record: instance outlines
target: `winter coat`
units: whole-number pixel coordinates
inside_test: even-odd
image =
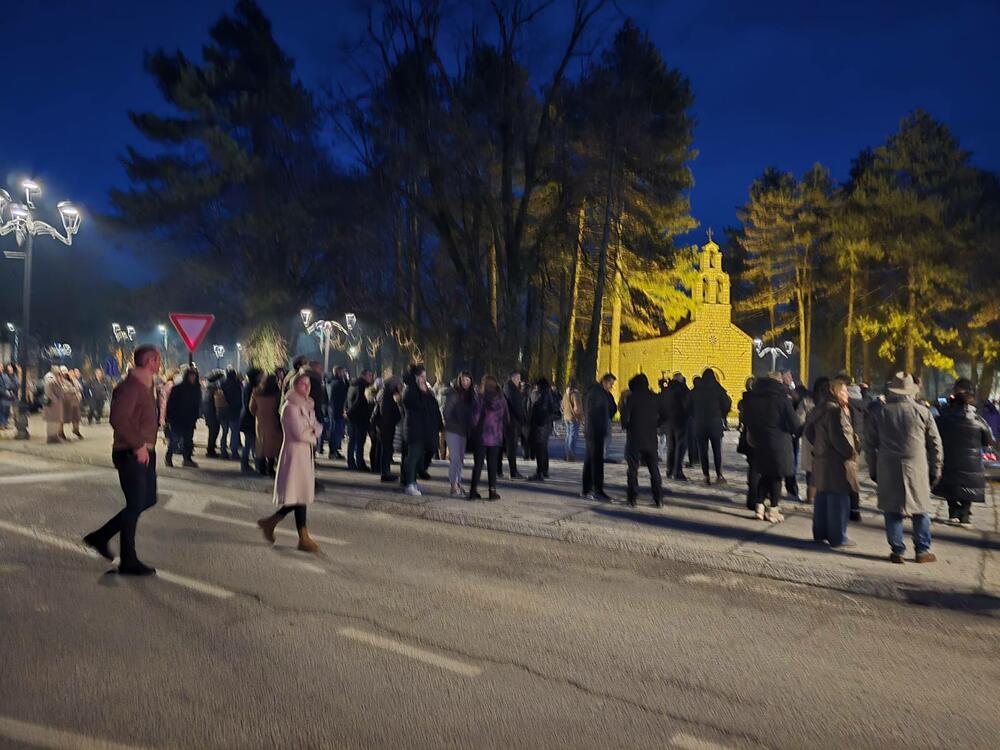
[[[668,420],[668,408],[666,400],[659,394],[655,394],[649,389],[647,377],[642,373],[633,377],[629,382],[629,394],[627,399],[623,398],[621,413],[621,424],[626,433],[626,451],[639,451],[653,452],[657,451],[657,429]]]
[[[44,376],[44,395],[45,399],[43,411],[44,421],[51,422],[62,424],[63,420],[63,381],[51,371]]]
[[[314,413],[317,421],[322,425],[326,418],[328,410],[329,401],[322,376],[311,369],[308,372],[310,383],[310,398],[314,404]]]
[[[617,411],[617,405],[613,396],[599,383],[594,383],[587,389],[584,399],[585,421],[585,436],[588,441],[602,443],[610,432],[611,422]]]
[[[167,399],[165,418],[166,422],[173,428],[184,430],[194,429],[196,423],[200,415],[201,405],[201,390],[198,382],[190,383],[186,378],[172,388]]]
[[[833,400],[827,399],[811,409],[803,435],[811,446],[813,482],[817,492],[825,492],[843,495],[860,491],[857,476],[857,450],[858,444],[850,419],[850,413]]]
[[[465,397],[455,388],[449,386],[442,389],[444,431],[465,437],[469,435],[472,425],[475,402],[474,397]]]
[[[221,422],[217,401],[225,402],[225,397],[223,392],[217,400],[216,395],[220,390],[226,374],[220,370],[211,372],[207,379],[208,383],[205,392],[205,398],[203,404],[203,413],[208,425],[217,425]]]
[[[982,405],[981,411],[981,415],[991,430],[994,440],[1000,440],[1000,411],[995,404],[989,401],[985,401]]]
[[[62,381],[63,395],[63,421],[67,423],[80,421],[81,415],[82,389],[79,383],[75,378],[69,377],[64,377]]]
[[[435,397],[431,390],[421,391],[412,376],[408,375],[404,379],[405,384],[402,398],[403,426],[403,437],[406,443],[433,446],[437,445],[441,422],[441,414]]]
[[[379,438],[384,439],[393,434],[402,418],[400,406],[393,394],[396,392],[383,387],[378,394],[373,414],[372,421],[376,428]]]
[[[743,399],[743,422],[747,432],[747,438],[752,448],[755,473],[763,477],[786,477],[794,474],[793,438],[799,434],[802,425],[795,411],[787,390],[782,384],[769,378],[761,378],[755,384],[748,396]]]
[[[244,433],[255,434],[256,429],[254,416],[249,407],[249,403],[253,393],[255,386],[252,380],[249,377],[244,385],[241,397],[242,405],[240,417],[240,431]]]
[[[344,377],[339,377],[334,379],[331,388],[331,393],[329,407],[329,413],[332,419],[345,419],[345,407],[348,391],[350,387],[349,381]]]
[[[221,382],[221,389],[224,396],[225,406],[223,411],[219,413],[219,418],[220,422],[231,422],[239,420],[242,409],[242,385],[238,377],[235,372],[229,371]]]
[[[721,436],[723,429],[723,423],[732,408],[732,403],[731,399],[723,387],[717,382],[706,377],[691,391],[688,397],[688,409],[695,433],[699,435]]]
[[[568,387],[566,390],[562,400],[562,411],[564,421],[579,424],[583,418],[583,402],[579,390],[574,387]]]
[[[354,424],[366,426],[370,423],[373,406],[365,397],[365,392],[369,385],[368,381],[359,376],[352,381],[347,392],[345,404],[345,410],[348,421]]]
[[[559,414],[559,409],[549,387],[543,388],[533,388],[529,396],[528,404],[529,434],[532,443],[543,443],[548,441],[553,429],[553,421]]]
[[[943,450],[940,435],[929,409],[910,397],[890,393],[886,398],[886,403],[870,421],[867,444],[868,466],[872,480],[877,482],[878,508],[883,511],[910,515],[931,513],[930,486],[940,478],[943,461]]]
[[[315,406],[311,398],[304,398],[293,391],[287,394],[280,410],[280,420],[284,438],[278,459],[273,498],[275,505],[308,505],[314,501],[315,481],[313,451],[321,431],[321,427],[315,417]]]
[[[686,384],[678,380],[671,380],[663,394],[667,407],[669,424],[676,429],[683,429],[686,425],[689,414],[688,405],[690,390]]]
[[[258,387],[250,396],[249,409],[255,420],[256,433],[255,454],[258,459],[274,459],[278,457],[281,450],[283,440],[282,429],[279,413],[279,406],[280,392],[265,394]]]
[[[509,414],[509,423],[511,427],[518,428],[527,423],[527,417],[525,400],[523,395],[518,387],[508,380],[504,385],[503,394],[506,397]]]
[[[943,467],[940,480],[935,489],[935,493],[953,501],[968,500],[981,503],[985,501],[985,475],[981,451],[992,443],[993,437],[990,427],[977,413],[974,406],[952,401],[942,411],[936,422],[943,446]]]
[[[88,382],[88,386],[90,391],[90,403],[95,406],[103,405],[110,397],[111,389],[111,385],[110,381],[107,377],[103,377],[99,380],[95,377],[91,377]]]
[[[508,405],[506,397],[496,392],[491,392],[481,396],[477,396],[473,407],[472,428],[472,441],[474,445],[485,447],[498,447],[504,445],[504,434],[510,418]]]
[[[0,373],[0,402],[7,403],[13,403],[17,401],[18,397],[18,381],[16,376],[5,372]]]

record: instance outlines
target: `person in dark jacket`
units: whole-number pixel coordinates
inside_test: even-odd
[[[346,368],[337,365],[334,370],[330,391],[329,416],[331,427],[330,445],[333,452],[333,457],[340,459],[344,457],[342,451],[343,440],[346,429],[345,405],[350,384],[350,380]]]
[[[208,431],[206,457],[219,457],[217,445],[222,423],[219,412],[219,403],[223,403],[226,397],[222,393],[217,400],[216,395],[221,389],[222,382],[225,377],[224,370],[215,370],[208,374],[203,411]],[[228,451],[223,441],[222,447],[224,455],[228,456]]]
[[[364,448],[368,427],[370,423],[373,406],[365,397],[365,391],[373,383],[374,377],[370,370],[365,369],[351,384],[348,390],[345,405],[345,411],[348,423],[348,447],[347,460],[348,468],[366,471],[371,470],[364,462]]]
[[[726,480],[722,473],[722,458],[721,447],[724,421],[732,408],[732,401],[728,394],[718,381],[714,370],[709,368],[705,370],[699,384],[689,395],[690,418],[693,423],[693,428],[697,443],[705,484],[711,484],[709,473],[708,447],[711,443],[717,482],[725,484]]]
[[[404,380],[404,389],[402,398],[403,426],[403,469],[401,479],[406,494],[419,497],[422,493],[416,482],[417,475],[425,464],[425,456],[433,453],[437,442],[441,416],[437,401],[427,384],[426,370],[422,364],[413,364]]]
[[[478,489],[483,463],[487,464],[488,496],[489,501],[496,501],[501,498],[496,489],[496,480],[506,425],[509,418],[507,402],[501,392],[496,376],[486,374],[481,380],[481,393],[476,396],[473,408],[471,434],[470,438],[474,448],[474,463],[467,500],[482,499]]]
[[[513,370],[503,388],[503,394],[507,401],[509,420],[505,429],[504,442],[504,452],[507,456],[510,479],[521,479],[524,477],[518,472],[517,463],[517,454],[520,441],[522,426],[527,423],[526,405],[521,389],[521,373]]]
[[[375,426],[378,444],[379,468],[382,482],[391,482],[396,479],[391,470],[395,433],[402,416],[399,402],[402,384],[398,378],[390,378],[384,382],[377,396],[372,421]]]
[[[536,461],[536,473],[530,477],[528,481],[544,481],[549,475],[549,453],[548,446],[553,426],[553,421],[559,414],[559,409],[546,378],[539,378],[532,389],[528,401],[529,443]]]
[[[99,423],[103,415],[105,405],[110,398],[111,388],[110,380],[105,377],[103,369],[97,366],[89,382],[90,398],[88,402],[88,424]],[[13,382],[13,376],[12,368],[8,366],[11,372],[11,382]]]
[[[222,383],[222,389],[225,399],[225,422],[220,418],[222,425],[222,439],[224,443],[227,431],[229,435],[229,459],[238,460],[240,456],[240,422],[243,406],[243,390],[239,375],[233,367],[227,369],[226,376]]]
[[[171,389],[166,406],[166,421],[176,442],[180,444],[183,457],[183,466],[197,468],[197,464],[193,459],[193,433],[201,411],[201,392],[198,371],[193,367],[185,372],[181,381]],[[168,445],[165,460],[166,466],[173,466],[173,440]]]
[[[617,405],[611,391],[617,378],[612,373],[606,373],[599,383],[592,384],[586,392],[584,400],[586,457],[583,468],[582,485],[582,496],[587,499],[595,499],[603,501],[612,500],[604,491],[604,455],[605,443],[611,432],[611,422],[617,411]]]
[[[686,438],[688,418],[687,403],[690,391],[682,374],[678,372],[673,375],[666,389],[664,397],[666,402],[668,414],[668,420],[664,427],[667,440],[667,452],[666,465],[668,477],[679,481],[688,480],[683,470],[683,465],[687,442]]]
[[[751,377],[746,380],[745,390],[737,406],[739,418],[739,438],[737,448],[737,452],[745,456],[747,461],[747,491],[746,502],[748,510],[755,511],[759,489],[759,482],[760,478],[754,467],[754,452],[745,421],[745,405],[749,404],[752,394],[753,387],[756,381],[755,377]]]
[[[776,375],[758,379],[749,398],[744,400],[744,422],[748,431],[748,438],[753,445],[754,467],[760,477],[758,498],[755,507],[756,517],[776,524],[784,520],[779,508],[782,484],[785,478],[793,471],[794,463],[792,440],[794,436],[800,434],[802,426],[784,386]],[[770,500],[770,507],[766,511],[763,501],[765,494]]]
[[[699,463],[699,447],[694,427],[695,423],[691,416],[691,409],[690,402],[691,394],[695,388],[699,387],[701,380],[701,376],[694,376],[691,388],[688,392],[685,405],[687,416],[686,431],[685,438],[687,450],[687,454],[686,467],[691,468]]]
[[[656,507],[662,507],[663,492],[657,452],[657,429],[669,419],[666,401],[650,391],[647,375],[640,373],[629,380],[628,399],[622,398],[621,424],[626,433],[625,458],[627,465],[627,503],[635,508],[638,491],[638,470],[640,463],[646,466],[650,478],[653,500]]]
[[[442,409],[449,467],[449,480],[451,496],[457,496],[466,494],[461,483],[463,464],[472,425],[475,394],[472,376],[469,372],[461,371],[452,384],[443,388],[441,394],[444,404]]]
[[[240,419],[240,431],[243,436],[243,444],[241,456],[241,473],[255,473],[255,468],[251,466],[250,459],[252,453],[256,464],[256,422],[254,414],[250,411],[250,400],[254,391],[261,383],[263,376],[263,371],[255,367],[251,367],[246,370],[246,381],[243,386],[242,401],[242,409]]]
[[[936,419],[944,450],[944,460],[941,478],[934,491],[947,500],[949,509],[949,523],[969,529],[973,528],[970,520],[972,503],[985,503],[985,478],[982,451],[991,444],[994,436],[989,426],[977,412],[975,394],[964,390],[952,394],[947,404]]]

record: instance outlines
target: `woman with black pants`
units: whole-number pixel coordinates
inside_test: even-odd
[[[509,421],[509,414],[506,400],[500,390],[499,383],[494,375],[485,375],[481,382],[481,393],[477,398],[473,409],[472,438],[474,445],[474,463],[468,500],[482,499],[477,490],[484,460],[487,466],[489,492],[488,497],[491,501],[499,500],[500,496],[496,491],[496,481],[506,426]]]
[[[730,397],[718,381],[713,369],[706,369],[700,381],[690,394],[690,410],[703,473],[706,484],[710,484],[708,454],[708,444],[712,447],[717,482],[722,483],[726,481],[722,473],[722,458],[721,447],[723,428],[723,421],[727,418],[732,406]]]

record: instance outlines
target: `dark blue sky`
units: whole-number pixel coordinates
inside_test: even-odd
[[[838,179],[845,176],[851,159],[862,147],[879,145],[908,111],[920,106],[950,126],[979,166],[1000,171],[1000,2],[994,0],[935,2],[865,2],[846,0],[837,3],[620,0],[618,7],[653,37],[668,64],[688,74],[695,92],[696,144],[694,214],[703,227],[735,224],[735,207],[744,200],[749,182],[769,164],[800,174],[817,160],[827,165]],[[94,210],[107,210],[107,188],[125,183],[119,159],[127,143],[142,145],[126,117],[127,110],[162,109],[162,100],[142,66],[143,52],[154,48],[181,49],[196,58],[209,26],[233,4],[227,0],[174,0],[164,3],[129,0],[54,1],[5,3],[0,64],[4,77],[0,129],[0,185],[8,186],[28,172],[44,180],[47,203],[69,197]],[[359,3],[259,0],[273,22],[277,39],[295,59],[304,81],[314,86],[349,76],[339,48],[360,33]],[[147,274],[144,262],[107,247],[104,254],[122,280],[136,280]],[[561,43],[558,19],[547,20],[553,43],[543,34],[531,40],[541,60]],[[612,12],[603,26],[607,38],[621,22]]]

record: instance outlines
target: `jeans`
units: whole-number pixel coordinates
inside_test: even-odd
[[[219,433],[219,448],[220,452],[225,453],[228,457],[228,447],[230,440],[229,432],[230,428],[230,424],[228,420],[222,420],[219,424],[218,435]]]
[[[834,547],[844,544],[847,540],[847,530],[850,508],[850,497],[848,493],[816,492],[812,528],[814,541],[826,541]]]
[[[477,446],[474,451],[474,461],[469,493],[476,492],[480,481],[482,467],[485,459],[487,469],[488,488],[490,492],[495,491],[496,485],[497,469],[499,465],[501,446]]]
[[[401,473],[401,484],[405,487],[411,485],[416,484],[417,473],[423,469],[425,457],[425,445],[420,442],[415,443],[404,443],[403,460],[403,469]]]
[[[887,540],[893,553],[900,555],[905,554],[906,548],[903,536],[903,513],[884,512]],[[929,551],[931,546],[930,518],[928,514],[913,514],[911,518],[912,522],[912,539],[917,554]]]
[[[126,506],[93,534],[97,539],[106,543],[117,534],[120,534],[120,564],[130,565],[138,562],[134,542],[138,519],[142,512],[156,504],[157,484],[155,450],[149,450],[149,462],[145,465],[140,464],[131,450],[120,450],[112,453],[113,463],[118,472],[120,484],[125,498]]]
[[[247,471],[251,471],[250,460],[251,453],[255,454],[256,431],[248,431],[243,433],[244,437],[244,442],[241,457],[241,469]]]
[[[330,421],[328,417],[324,417],[321,422],[322,430],[317,442],[316,450],[317,454],[323,454],[324,444],[325,443],[332,445],[330,438],[331,432],[330,425]]]
[[[580,423],[572,421],[564,421],[565,433],[565,441],[564,458],[567,460],[575,460],[580,428]]]
[[[467,441],[467,436],[445,431],[445,439],[446,439],[449,464],[448,475],[450,486],[453,488],[461,484],[464,456],[466,451]]]
[[[346,424],[344,417],[336,417],[332,419],[332,434],[329,442],[331,451],[338,452],[342,450]]]
[[[351,422],[348,425],[348,443],[347,462],[349,468],[360,468],[365,465],[364,456],[364,447],[367,435],[365,423]]]
[[[662,501],[662,482],[657,454],[652,450],[638,450],[626,447],[625,458],[627,465],[627,495],[629,502],[634,502],[638,494],[638,469],[641,463],[647,468],[650,478],[652,493],[655,504],[660,505]]]

